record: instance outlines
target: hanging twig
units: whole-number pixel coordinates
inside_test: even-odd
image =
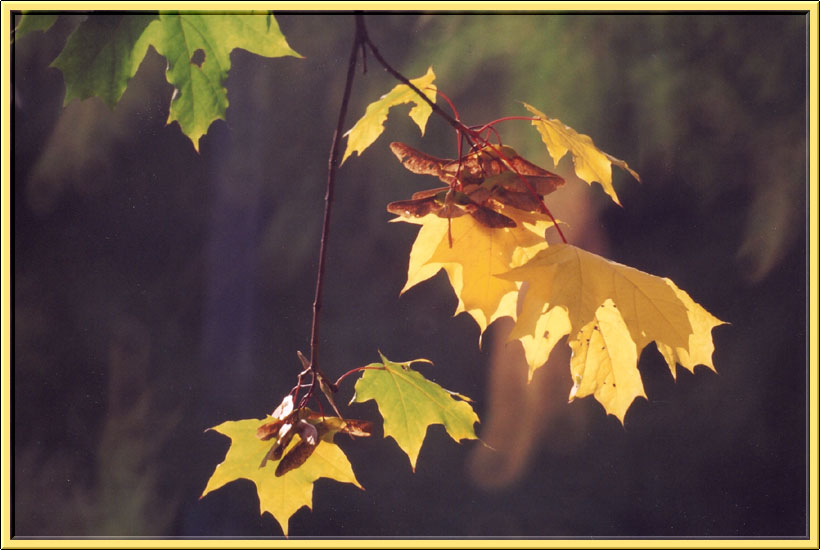
[[[361,14],[356,14],[355,34],[350,56],[344,93],[341,104],[337,124],[334,133],[328,161],[328,174],[322,234],[321,238],[315,295],[313,305],[313,316],[311,328],[310,357],[307,368],[314,373],[310,389],[299,404],[305,403],[313,396],[316,385],[324,383],[328,384],[331,390],[335,390],[335,385],[327,381],[319,366],[319,333],[324,281],[325,274],[332,208],[340,144],[343,132],[347,110],[352,88],[359,49],[364,42],[366,35],[363,28]]]

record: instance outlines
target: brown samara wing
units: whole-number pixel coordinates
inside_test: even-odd
[[[341,431],[351,436],[360,437],[368,437],[372,435],[372,423],[366,420],[350,419],[345,419]]]
[[[256,435],[259,439],[264,440],[268,440],[274,437],[278,437],[279,431],[284,424],[284,420],[275,419],[274,421],[266,423],[258,427]]]
[[[492,192],[492,199],[498,203],[528,212],[542,212],[542,203],[539,197],[529,192],[520,192],[508,191],[502,187],[497,187]]]
[[[507,171],[486,179],[483,184],[486,187],[502,187],[508,191],[520,193],[532,193],[527,185],[528,184],[536,194],[542,197],[551,193],[560,187],[564,185],[565,181],[561,177],[554,174],[544,176],[528,175]]]
[[[440,210],[441,205],[436,202],[435,197],[427,197],[427,198],[396,201],[387,204],[387,212],[400,216],[409,217],[422,217],[434,211]]]
[[[503,182],[511,186],[509,190],[521,192],[528,191],[522,180],[526,180],[536,193],[542,196],[551,193],[566,183],[562,177],[546,170],[528,161],[519,155],[514,149],[504,146],[488,146],[465,157],[462,162],[462,182],[467,183],[481,184],[488,178],[503,174],[515,175],[515,179],[506,177]],[[453,175],[458,168],[458,163],[454,161],[444,166],[445,173]]]
[[[476,205],[474,208],[466,207],[467,212],[477,221],[482,225],[491,228],[509,228],[516,227],[516,221],[487,207]]]
[[[400,142],[394,142],[389,146],[396,156],[409,171],[418,174],[435,176],[449,185],[455,183],[457,173],[462,185],[479,185],[488,177],[511,171],[525,177],[537,194],[542,196],[550,193],[565,183],[563,178],[532,163],[522,157],[512,148],[505,146],[487,146],[464,156],[461,160],[443,159],[426,154]],[[508,190],[521,192],[527,189],[514,188]],[[525,187],[519,178],[518,183],[519,187]]]
[[[369,437],[372,432],[372,423],[366,420],[352,419],[348,419],[331,416],[327,416],[311,411],[307,418],[307,420],[316,426],[320,438],[329,433],[343,432],[352,436],[363,437]]]
[[[422,217],[428,214],[433,213],[443,218],[450,218],[465,215],[464,209],[446,199],[447,194],[450,189],[449,187],[427,190],[414,194],[412,199],[392,202],[387,205],[387,211],[393,214],[406,217]]]
[[[311,444],[304,440],[301,440],[281,459],[275,471],[275,476],[279,477],[294,469],[298,468],[305,463],[317,447],[317,444]]]
[[[443,187],[434,188],[416,192],[410,197],[415,200],[418,199],[422,199],[426,198],[433,197],[442,193],[445,193],[450,190],[449,186]]]
[[[432,156],[417,150],[405,144],[398,142],[394,142],[390,144],[391,150],[404,166],[410,171],[417,174],[430,175],[442,178],[442,167],[450,161]]]
[[[448,187],[434,195],[421,198],[392,202],[387,205],[388,212],[401,216],[410,217],[422,217],[428,214],[432,213],[442,218],[454,218],[469,214],[482,225],[492,228],[515,227],[516,223],[510,218],[493,210],[488,206],[480,204],[464,193],[458,192],[454,193],[454,199],[446,200]],[[473,193],[481,196],[483,201],[491,196],[487,190],[476,187]],[[424,196],[428,192],[421,192],[418,194]]]

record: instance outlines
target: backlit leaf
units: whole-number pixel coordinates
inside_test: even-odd
[[[197,150],[200,137],[206,133],[211,123],[218,119],[224,119],[228,104],[227,91],[223,85],[231,65],[230,54],[233,49],[240,48],[265,57],[301,56],[289,47],[274,17],[268,13],[228,14],[212,14],[165,13],[145,31],[149,40],[159,53],[168,59],[167,80],[176,88],[171,104],[168,122],[178,121],[182,130],[192,141]],[[197,53],[200,49],[204,55],[204,59],[198,62]]]
[[[231,438],[231,445],[223,462],[216,467],[203,492],[202,497],[230,482],[242,478],[251,480],[256,486],[260,502],[260,511],[272,514],[287,536],[289,518],[303,506],[312,507],[313,483],[320,478],[329,478],[361,488],[344,453],[331,441],[335,431],[331,430],[319,441],[314,450],[302,465],[279,476],[274,473],[282,459],[269,461],[263,468],[259,464],[271,449],[271,441],[258,438],[257,430],[274,419],[270,418],[264,419],[251,419],[225,422],[210,429]],[[292,439],[284,457],[301,441],[298,435]]]
[[[84,99],[96,95],[112,108],[118,102],[150,46],[168,59],[167,79],[175,88],[170,108],[168,123],[178,121],[181,129],[191,140],[196,150],[200,139],[216,119],[224,119],[228,103],[224,82],[231,66],[230,53],[237,47],[265,57],[300,56],[288,46],[273,16],[267,13],[187,13],[165,12],[160,14],[93,14],[72,33],[64,49],[52,65],[62,70],[66,83],[66,104],[75,98]]]
[[[351,402],[375,401],[384,420],[384,435],[393,438],[408,456],[414,471],[420,449],[425,438],[428,427],[433,424],[442,424],[450,436],[457,442],[466,439],[476,439],[474,424],[480,420],[465,397],[449,391],[409,367],[414,362],[430,362],[423,359],[400,363],[391,362],[381,354],[382,363],[370,364],[355,385],[355,393]]]
[[[14,30],[12,37],[12,42],[14,42],[23,36],[31,32],[38,31],[46,31],[55,23],[59,15],[55,13],[24,12]]]
[[[568,244],[556,244],[538,252],[531,261],[499,277],[505,280],[528,283],[520,314],[510,338],[531,337],[524,344],[531,370],[543,364],[557,339],[566,334],[570,335],[569,343],[573,350],[572,368],[576,386],[573,395],[594,394],[608,412],[623,420],[626,409],[635,397],[644,393],[637,370],[637,358],[648,343],[655,340],[674,376],[677,362],[692,371],[698,363],[713,369],[712,354],[714,348],[711,329],[723,323],[695,302],[669,279],[654,276],[614,262]]]
[[[152,22],[158,21],[160,15],[156,14],[92,14],[71,33],[64,48],[51,65],[62,71],[66,86],[65,105],[76,98],[80,100],[95,96],[103,100],[112,109],[120,99],[126,88],[129,80],[134,76],[147,51],[150,42],[145,35],[146,30]]]
[[[384,132],[384,124],[392,107],[412,102],[414,106],[410,111],[409,115],[419,128],[423,136],[427,121],[433,109],[424,101],[407,84],[399,84],[378,100],[368,105],[365,114],[346,134],[348,139],[346,149],[342,159],[342,164],[354,151],[359,155],[374,142]],[[436,100],[436,87],[432,83],[436,77],[431,66],[424,76],[409,81],[434,103]]]
[[[570,344],[572,351],[570,366],[574,386],[570,391],[570,402],[576,397],[583,397],[593,394],[598,401],[604,404],[607,411],[623,421],[627,410],[636,397],[646,397],[637,364],[638,358],[638,351],[618,310],[610,299],[596,310],[592,320],[584,326]]]
[[[516,305],[519,283],[495,277],[525,263],[533,258],[538,251],[547,247],[543,232],[553,224],[543,216],[505,207],[500,212],[519,222],[516,228],[488,228],[469,215],[450,219],[429,215],[420,218],[400,217],[394,220],[421,224],[422,226],[411,250],[407,282],[402,292],[431,277],[443,267],[460,302],[455,314],[466,311],[476,320],[482,332],[496,319],[503,316],[516,317]]]
[[[525,107],[540,119],[532,122],[539,132],[556,166],[567,152],[571,153],[577,177],[591,184],[594,180],[599,182],[605,191],[616,204],[620,204],[612,183],[611,165],[614,164],[629,172],[636,180],[640,181],[640,176],[623,161],[615,158],[597,148],[589,136],[577,132],[557,119],[550,119],[545,114],[524,102]]]

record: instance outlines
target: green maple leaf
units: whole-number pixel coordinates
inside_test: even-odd
[[[256,486],[260,502],[260,513],[271,513],[287,536],[289,518],[303,506],[312,507],[313,482],[323,477],[354,485],[361,488],[343,451],[331,441],[336,431],[331,431],[323,437],[304,464],[278,477],[275,472],[280,460],[269,460],[263,468],[259,464],[271,448],[271,441],[263,441],[257,437],[257,429],[271,420],[269,418],[228,421],[210,429],[231,438],[231,445],[223,462],[217,466],[200,498],[232,481],[242,478],[251,480]],[[294,447],[299,439],[297,434],[290,443],[288,450]]]
[[[177,121],[183,133],[189,137],[198,151],[198,142],[215,120],[224,118],[228,106],[227,91],[224,86],[231,65],[230,54],[233,49],[240,48],[265,57],[301,56],[289,47],[273,16],[265,13],[225,14],[162,13],[158,14],[92,15],[72,33],[64,49],[52,65],[61,69],[66,80],[66,104],[75,98],[99,97],[112,107],[118,102],[150,46],[168,59],[167,79],[175,88],[170,108],[168,123]]]
[[[392,437],[409,457],[413,471],[428,427],[433,424],[442,424],[450,436],[458,442],[464,439],[476,439],[474,424],[480,420],[464,396],[448,391],[409,367],[413,362],[430,362],[424,358],[402,363],[392,362],[381,354],[382,363],[370,364],[355,386],[355,393],[351,402],[363,402],[374,399],[384,420],[384,437]]]
[[[62,71],[66,87],[65,105],[77,98],[81,100],[96,96],[113,108],[120,99],[126,88],[129,80],[133,77],[146,53],[149,43],[144,33],[151,23],[158,20],[158,14],[134,14],[98,15],[94,14],[76,28],[69,38],[64,48],[51,65]]]
[[[51,13],[38,13],[26,12],[21,17],[15,29],[12,38],[12,42],[33,31],[47,31],[56,21],[59,14]]]

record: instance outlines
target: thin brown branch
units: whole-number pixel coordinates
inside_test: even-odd
[[[376,46],[370,39],[367,33],[362,14],[357,14],[357,23],[362,30],[363,34],[363,41],[370,49],[374,56],[389,74],[413,90],[418,95],[432,108],[433,112],[444,119],[455,129],[472,137],[475,133],[459,121],[451,116],[434,102],[429,99],[426,95],[407,78],[392,67],[383,57]]]
[[[313,305],[313,316],[311,330],[310,353],[309,367],[316,375],[306,396],[308,400],[313,394],[316,383],[325,378],[319,367],[319,333],[322,304],[323,290],[330,230],[330,226],[336,175],[339,164],[338,159],[341,140],[355,73],[358,52],[366,37],[362,22],[361,14],[357,14],[354,40],[350,55],[345,88],[328,160],[328,174],[322,234],[321,238],[315,295]]]

